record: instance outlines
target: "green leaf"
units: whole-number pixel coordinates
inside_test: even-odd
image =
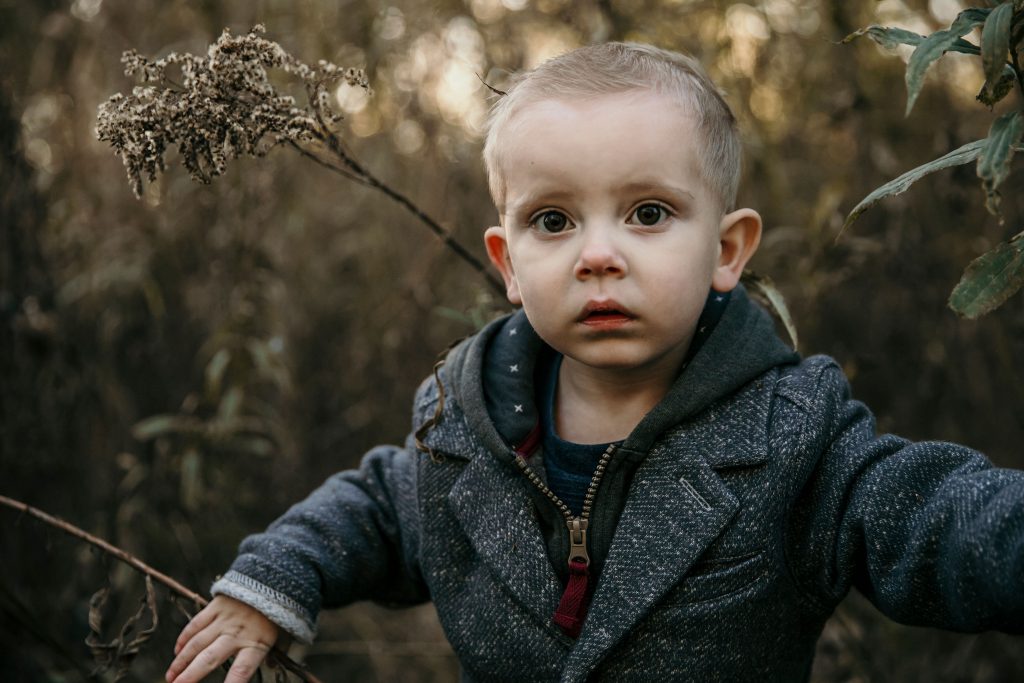
[[[847,44],[860,37],[867,36],[886,49],[894,49],[901,45],[917,46],[926,39],[923,35],[900,28],[872,25],[854,32],[842,39],[838,44]],[[946,50],[975,55],[980,54],[980,47],[960,38],[951,44]]]
[[[978,159],[977,174],[981,180],[986,193],[986,206],[991,213],[998,214],[999,196],[997,189],[1010,173],[1010,162],[1024,131],[1024,118],[1019,111],[1013,111],[998,117],[991,126],[988,137],[984,141],[984,146]]]
[[[858,38],[866,35],[880,45],[888,49],[894,49],[901,44],[916,46],[925,38],[920,34],[900,28],[872,25],[853,32],[842,39],[838,44],[847,44]]]
[[[231,359],[231,351],[227,348],[221,348],[216,352],[207,365],[205,369],[205,376],[208,394],[212,397],[216,396],[220,393],[220,389],[225,370],[227,369]]]
[[[850,225],[865,211],[883,198],[900,194],[906,191],[911,185],[927,175],[939,170],[971,162],[980,156],[982,148],[986,145],[986,140],[979,140],[967,144],[937,159],[917,167],[903,174],[897,178],[876,189],[863,199],[849,214],[840,233]]]
[[[1006,97],[1012,90],[1016,82],[1016,78],[1014,70],[1007,64],[998,80],[993,87],[991,81],[986,80],[976,98],[991,109],[997,103]]]
[[[948,305],[961,316],[973,319],[990,312],[1001,305],[1024,285],[1024,238],[1019,234],[1008,242],[1004,242],[992,250],[977,258],[969,264],[960,281],[951,294]]]
[[[1009,52],[1010,32],[1013,14],[1013,2],[1004,2],[993,10],[987,19],[982,30],[981,45],[981,53],[984,71],[986,78],[986,88],[995,87],[999,81]]]
[[[136,423],[131,430],[134,438],[140,441],[145,441],[168,434],[196,432],[200,427],[199,422],[193,418],[177,415],[164,414],[146,418]]]
[[[260,457],[269,457],[275,453],[275,446],[270,440],[260,437],[237,437],[230,439],[228,446],[240,452]]]
[[[906,114],[910,113],[922,87],[924,76],[928,68],[947,51],[954,47],[962,37],[978,26],[984,23],[989,10],[972,9],[962,11],[949,28],[935,32],[924,39],[913,52],[907,66],[906,79],[908,94]]]
[[[194,448],[189,448],[184,453],[181,465],[181,499],[184,507],[189,510],[196,510],[199,506],[202,494],[201,457],[199,451]]]
[[[783,297],[776,287],[771,279],[765,276],[761,276],[748,270],[742,273],[742,282],[752,289],[752,293],[761,297],[776,314],[779,319],[785,327],[792,342],[795,351],[798,347],[798,336],[796,327]]]
[[[962,17],[967,20],[983,23],[992,11],[992,8],[966,8],[958,15],[957,19],[958,21]]]
[[[232,419],[239,415],[244,398],[244,390],[239,386],[233,386],[225,392],[218,406],[217,415],[218,420],[227,421]]]

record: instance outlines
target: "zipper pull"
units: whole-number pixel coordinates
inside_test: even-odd
[[[590,563],[590,559],[587,550],[587,531],[589,523],[587,519],[575,518],[567,521],[567,525],[569,530],[569,537],[571,546],[568,561],[571,568],[575,562],[582,562],[584,567],[588,567]]]
[[[587,612],[589,600],[589,566],[590,560],[586,546],[588,520],[578,518],[567,520],[571,546],[569,556],[569,580],[552,620],[570,637],[574,639],[579,637]]]

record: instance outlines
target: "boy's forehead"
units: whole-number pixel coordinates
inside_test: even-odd
[[[677,102],[660,94],[641,91],[574,100],[552,97],[531,102],[520,109],[507,123],[500,139],[497,171],[508,181],[510,174],[522,180],[550,173],[559,173],[585,166],[589,175],[606,171],[609,175],[621,176],[636,184],[650,184],[660,170],[672,168],[684,173],[692,173],[698,171],[700,146],[694,117]]]
[[[574,96],[563,93],[533,96],[518,103],[496,130],[490,160],[490,189],[499,212],[504,215],[510,208],[511,194],[520,196],[531,191],[528,186],[561,181],[600,179],[609,187],[617,187],[628,181],[647,181],[651,175],[669,171],[676,177],[686,176],[694,181],[682,183],[698,191],[702,155],[705,149],[692,108],[678,97],[649,89],[638,89]]]
[[[567,147],[579,145],[598,150],[611,139],[636,135],[641,137],[654,127],[665,136],[661,153],[684,151],[688,148],[701,147],[696,119],[689,108],[675,98],[649,90],[628,91],[574,98],[553,95],[530,100],[517,107],[496,131],[497,160],[500,165],[516,152],[533,152],[539,145],[540,133],[558,130],[553,143]],[[552,140],[543,136],[543,144],[550,147]]]
[[[691,203],[706,194],[700,174],[699,149],[693,120],[672,100],[658,101],[627,96],[586,101],[567,101],[558,97],[535,102],[509,125],[501,153],[496,158],[495,178],[492,188],[496,205],[503,215],[516,214],[539,201],[579,200],[590,196],[600,201],[620,201],[640,195],[669,195]]]
[[[556,116],[563,115],[571,111],[585,109],[605,105],[610,109],[625,108],[632,104],[642,103],[644,107],[654,110],[663,108],[669,110],[682,119],[689,121],[693,118],[692,102],[688,99],[664,93],[652,88],[635,88],[626,90],[598,93],[575,94],[567,93],[539,93],[523,99],[508,115],[507,124],[512,124],[532,114]]]

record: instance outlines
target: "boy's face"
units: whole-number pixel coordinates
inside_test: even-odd
[[[710,288],[732,290],[761,233],[758,215],[746,209],[722,217],[719,200],[707,189],[698,172],[697,134],[691,119],[677,102],[651,91],[634,91],[579,100],[545,100],[527,105],[510,119],[502,133],[499,170],[504,183],[504,196],[499,198],[502,225],[485,232],[488,254],[503,275],[511,303],[522,305],[532,325],[544,340],[567,357],[591,367],[610,370],[649,369],[675,374],[685,355]],[[735,245],[723,237],[737,228],[747,245]]]

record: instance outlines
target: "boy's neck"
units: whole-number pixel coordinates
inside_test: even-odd
[[[643,418],[666,394],[674,381],[682,362],[683,358],[665,358],[649,367],[621,369],[607,369],[593,368],[566,356],[560,365],[554,412],[555,430],[559,437],[567,441],[583,444],[608,443],[625,439]]]

